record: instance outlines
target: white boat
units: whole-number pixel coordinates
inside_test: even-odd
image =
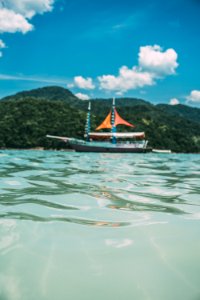
[[[171,150],[163,149],[165,150],[161,149],[152,149],[152,152],[157,153],[172,153],[172,151]]]

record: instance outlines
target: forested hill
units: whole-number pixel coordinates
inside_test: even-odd
[[[184,105],[180,104],[176,105],[158,104],[157,107],[164,112],[165,112],[174,116],[175,117],[177,116],[182,117],[186,119],[190,120],[194,122],[200,123],[200,109]]]
[[[82,101],[72,94],[69,90],[59,87],[46,87],[26,92],[22,92],[15,95],[4,98],[0,101],[0,148],[31,148],[35,147],[54,148],[65,148],[63,143],[51,140],[46,138],[46,134],[83,138],[88,101]],[[121,98],[116,100],[116,104],[120,115],[128,121],[136,125],[135,131],[145,131],[150,146],[161,149],[170,149],[175,152],[183,152],[200,153],[200,109],[182,105],[173,106],[160,104],[156,106],[148,102],[141,99],[129,98]],[[105,118],[111,107],[111,99],[92,99],[92,115],[91,119],[92,127],[92,131]],[[130,130],[127,127],[119,126],[118,131]]]
[[[52,86],[48,87],[45,87],[32,90],[28,91],[23,91],[13,95],[2,98],[1,101],[7,101],[20,100],[28,98],[31,98],[55,101],[63,101],[67,103],[69,105],[76,108],[85,110],[87,109],[88,101],[83,101],[78,98],[70,91],[69,90],[62,87]],[[117,106],[130,107],[138,105],[151,105],[150,103],[146,101],[141,99],[131,98],[121,98],[117,99]],[[112,99],[102,99],[96,98],[98,99],[91,99],[93,102],[92,106],[93,110],[93,112],[98,111],[99,111],[99,108],[104,109],[107,111],[111,108]]]
[[[67,101],[68,103],[72,103],[77,101],[79,102],[80,100],[70,91],[64,88],[56,86],[51,86],[49,87],[45,87],[27,91],[23,91],[18,93],[14,95],[8,96],[1,99],[1,101],[16,100],[20,100],[25,98],[29,98],[29,97],[56,101],[58,100]]]

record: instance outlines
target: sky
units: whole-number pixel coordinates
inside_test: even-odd
[[[40,87],[54,85],[68,88],[81,99],[86,100],[90,98],[133,97],[144,99],[153,103],[184,104],[200,107],[200,78],[199,74],[200,66],[200,0],[119,0],[0,0],[0,98],[24,90],[28,90]]]

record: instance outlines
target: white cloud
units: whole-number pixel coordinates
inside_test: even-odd
[[[175,74],[175,71],[178,66],[177,60],[178,56],[175,50],[170,48],[165,51],[158,45],[150,46],[149,44],[148,46],[140,47],[139,58],[139,65],[142,69],[150,72],[156,74],[154,75],[159,77],[159,76],[163,77],[163,76]]]
[[[29,75],[22,75],[24,74],[18,75],[14,75],[4,74],[0,73],[0,80],[17,81],[23,81],[38,82],[43,83],[54,84],[65,85],[66,83],[66,79],[64,78],[45,77],[41,77],[36,75],[33,76]]]
[[[51,11],[53,8],[53,6],[54,0],[4,0],[2,4],[0,4],[0,7],[3,7],[13,11],[25,17],[26,18],[31,18],[35,15],[37,14],[41,14],[45,12]]]
[[[123,91],[118,91],[114,94],[116,94],[116,96],[123,96]]]
[[[53,10],[53,4],[55,0],[0,0],[0,33],[11,33],[20,32],[24,34],[32,30],[33,30],[34,26],[30,23],[29,19],[30,19],[37,14],[42,14],[49,11]]]
[[[71,89],[72,87],[73,89],[74,85],[73,83],[69,83],[68,85],[67,83],[67,88]]]
[[[74,85],[79,88],[84,89],[94,89],[95,87],[95,86],[92,81],[92,78],[85,78],[81,76],[78,76],[74,77]]]
[[[131,69],[125,66],[123,66],[119,69],[119,73],[118,76],[110,75],[105,75],[98,77],[98,79],[100,83],[100,87],[101,89],[110,90],[122,91],[123,92],[133,89],[139,88],[148,85],[150,86],[154,84],[154,79],[151,73],[147,72],[141,71],[136,67],[134,67]]]
[[[82,100],[88,100],[91,98],[87,95],[82,93],[79,93],[75,94],[75,96]]]
[[[6,47],[5,43],[1,40],[0,41],[0,49],[6,48]],[[2,51],[0,51],[0,57],[4,56],[3,55]]]
[[[151,86],[155,84],[157,80],[166,76],[169,75],[175,74],[175,70],[178,66],[177,59],[177,54],[174,49],[168,49],[164,52],[162,48],[159,45],[140,47],[139,56],[138,66],[133,66],[131,69],[126,66],[122,66],[119,70],[118,76],[112,75],[103,75],[98,77],[100,84],[100,88],[106,90],[121,92],[125,92],[132,89],[141,88],[145,86]]]
[[[200,104],[200,90],[194,90],[192,91],[191,91],[190,95],[185,98],[188,100],[188,102],[192,102],[195,103]]]
[[[33,28],[33,26],[21,15],[5,8],[1,8],[0,11],[0,33],[7,32],[11,33],[20,32],[25,33],[32,30]]]
[[[169,103],[171,105],[176,105],[180,103],[178,99],[176,98],[172,98]]]
[[[6,48],[6,47],[5,43],[1,40],[0,41],[0,48],[3,49],[1,48]]]

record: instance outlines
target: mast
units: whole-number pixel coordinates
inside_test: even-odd
[[[111,131],[113,134],[117,132],[115,122],[115,98],[113,98],[112,106],[112,110],[111,123],[112,126]],[[116,144],[117,141],[115,136],[112,136],[112,140],[111,140],[113,144]]]
[[[90,140],[89,136],[91,123],[90,122],[90,117],[91,105],[91,101],[89,101],[88,104],[88,108],[86,120],[85,131],[86,140],[88,141]]]

